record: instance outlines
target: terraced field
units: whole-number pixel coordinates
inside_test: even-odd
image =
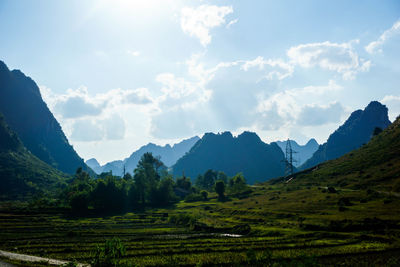
[[[124,259],[128,266],[193,265],[284,265],[313,264],[334,265],[340,263],[361,266],[370,262],[379,265],[396,264],[400,263],[400,228],[398,215],[392,214],[400,202],[398,198],[393,198],[392,202],[384,204],[384,195],[363,203],[354,201],[362,198],[367,192],[349,191],[339,191],[335,193],[328,193],[322,188],[299,189],[293,190],[288,187],[253,187],[253,193],[243,199],[233,198],[225,202],[218,202],[214,195],[207,201],[189,203],[181,202],[169,209],[158,209],[135,213],[127,213],[119,216],[74,218],[55,213],[42,214],[37,212],[27,213],[0,213],[0,249],[20,253],[58,259],[89,263],[97,246],[114,237],[119,237],[127,249]],[[338,200],[346,196],[353,202],[343,211],[338,211]]]

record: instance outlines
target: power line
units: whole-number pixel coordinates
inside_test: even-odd
[[[293,170],[293,163],[297,162],[297,160],[293,158],[293,154],[298,153],[292,149],[290,139],[288,139],[286,143],[285,158],[285,177],[287,177],[293,175],[294,171]]]

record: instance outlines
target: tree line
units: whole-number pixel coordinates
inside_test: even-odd
[[[246,183],[245,179],[241,173],[229,178],[225,173],[211,170],[206,171],[203,175],[199,175],[193,185],[191,180],[183,175],[175,180],[168,172],[166,167],[161,160],[150,153],[144,153],[132,175],[127,172],[123,177],[113,176],[111,172],[99,174],[98,179],[92,179],[88,173],[79,168],[73,178],[70,184],[64,189],[60,195],[60,199],[63,200],[65,205],[69,206],[74,213],[82,214],[86,213],[89,209],[99,213],[120,212],[135,209],[142,209],[146,207],[156,207],[167,206],[184,199],[186,201],[207,200],[210,192],[217,192],[219,200],[225,200],[225,194],[241,192],[249,189]]]

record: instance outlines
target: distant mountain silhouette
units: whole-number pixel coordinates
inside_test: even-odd
[[[160,146],[152,143],[147,144],[131,154],[129,157],[123,160],[118,160],[107,163],[101,167],[95,159],[91,159],[85,162],[97,173],[106,172],[112,171],[113,174],[121,176],[123,173],[124,165],[126,171],[132,174],[138,163],[143,154],[147,152],[151,152],[155,156],[160,156],[161,160],[165,165],[169,167],[176,163],[177,160],[187,153],[190,149],[200,138],[197,136],[184,140],[172,146],[168,144],[164,146]]]
[[[388,118],[388,110],[386,106],[376,101],[372,101],[364,110],[357,110],[353,112],[343,125],[338,128],[335,132],[330,135],[326,143],[320,146],[310,159],[305,162],[299,169],[307,169],[325,161],[337,158],[351,151],[360,147],[371,139],[374,129],[377,127],[384,129],[390,125],[390,122]]]
[[[66,182],[66,175],[56,170],[33,155],[24,147],[17,134],[10,129],[6,123],[2,114],[0,114],[0,196],[0,200],[23,199],[29,195],[42,192],[53,193],[55,188]]]
[[[100,174],[102,172],[102,168],[98,161],[94,158],[92,158],[90,159],[85,162],[95,173]]]
[[[249,132],[244,132],[240,135],[234,138],[230,132],[225,132],[220,134],[206,133],[201,140],[198,141],[186,155],[179,159],[173,167],[173,174],[176,176],[184,175],[191,177],[193,181],[199,174],[202,174],[209,169],[225,172],[230,177],[242,171],[248,183],[253,183],[256,181],[264,181],[270,178],[284,175],[285,164],[284,163],[284,154],[277,144],[273,143],[269,145],[263,142],[255,133]]]
[[[290,143],[293,151],[297,153],[293,154],[293,158],[297,161],[292,164],[296,167],[300,166],[301,165],[307,160],[312,157],[313,153],[318,149],[319,145],[316,140],[312,138],[304,145],[300,145],[295,141],[290,139]],[[285,154],[287,141],[276,141],[277,144],[282,150]]]
[[[0,111],[4,116],[7,123],[13,131],[17,133],[25,147],[41,160],[62,171],[68,173],[74,173],[78,167],[88,168],[69,143],[59,124],[42,99],[39,89],[35,82],[30,78],[24,75],[21,71],[17,70],[10,71],[4,63],[0,60]]]

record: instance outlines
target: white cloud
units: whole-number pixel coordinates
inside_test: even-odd
[[[245,61],[243,62],[242,69],[246,71],[247,71],[252,68],[257,67],[261,70],[262,70],[266,69],[266,65],[273,68],[277,68],[277,70],[274,70],[267,72],[265,77],[269,80],[276,78],[279,80],[282,80],[292,75],[294,70],[294,66],[289,63],[286,62],[281,59],[264,59],[264,58],[260,56],[253,60]]]
[[[125,123],[123,119],[120,115],[114,114],[110,117],[105,119],[101,122],[100,122],[103,127],[104,133],[104,138],[107,140],[120,140],[124,138],[126,129],[125,127]]]
[[[381,53],[382,51],[381,46],[389,39],[398,34],[400,34],[400,20],[399,20],[395,22],[391,28],[385,31],[384,32],[377,40],[370,43],[365,47],[365,49],[368,53],[372,54],[377,52]]]
[[[122,103],[128,103],[141,105],[153,103],[153,100],[148,89],[146,88],[136,88],[138,89],[129,90],[125,90],[121,92]]]
[[[181,13],[181,27],[184,33],[198,38],[203,46],[207,46],[211,41],[210,29],[220,26],[226,23],[225,16],[233,12],[232,6],[202,5],[196,8],[186,7],[182,8]]]
[[[192,81],[181,77],[177,77],[171,73],[163,73],[156,76],[156,81],[162,84],[161,91],[163,94],[157,99],[157,103],[162,106],[166,107],[181,106],[192,106],[198,103],[202,102],[206,102],[210,99],[211,95],[211,91],[205,89],[203,85],[202,80]]]
[[[124,138],[126,129],[124,121],[120,115],[116,114],[112,114],[111,116],[104,118],[87,118],[79,119],[72,121],[72,128],[70,137],[72,141],[88,142],[106,140],[120,140]]]
[[[127,54],[128,54],[132,56],[137,57],[141,54],[140,51],[127,50]]]
[[[305,105],[298,116],[297,120],[297,124],[306,126],[313,125],[321,125],[329,123],[335,123],[340,122],[341,117],[344,113],[344,108],[339,102],[335,102],[328,105]]]
[[[400,117],[400,94],[399,96],[391,95],[387,95],[380,101],[388,107],[390,120],[393,122],[399,115]]]
[[[94,141],[98,141],[102,140],[104,135],[103,130],[97,122],[96,124],[93,120],[89,119],[80,119],[82,120],[77,120],[73,123],[72,128],[72,132],[70,136],[72,141],[80,141],[85,142]]]
[[[308,86],[301,88],[296,88],[277,93],[260,101],[257,107],[257,111],[261,116],[257,122],[262,130],[279,130],[280,128],[297,125],[319,125],[332,122],[337,122],[343,114],[343,109],[339,103],[336,103],[326,106],[322,104],[330,99],[329,95],[342,90],[342,87],[332,80],[327,85],[317,86]],[[317,113],[317,111],[321,111],[321,113]],[[336,111],[338,114],[334,115]]]
[[[75,90],[71,89],[67,90],[66,94],[58,95],[57,96],[53,95],[54,98],[51,102],[53,106],[52,110],[56,113],[60,115],[64,118],[77,118],[85,116],[94,116],[99,115],[102,111],[106,104],[105,100],[91,98],[86,87],[82,86]]]
[[[141,88],[124,90],[119,88],[111,90],[105,93],[93,95],[93,96],[89,94],[88,89],[84,86],[82,86],[77,89],[68,89],[65,94],[54,94],[51,89],[44,86],[40,86],[41,93],[44,99],[56,116],[65,119],[72,119],[90,116],[100,116],[105,109],[120,105],[127,104],[144,105],[152,103],[153,101],[147,88]]]
[[[232,25],[237,23],[238,21],[238,19],[234,19],[230,21],[226,26],[227,29],[229,29]]]
[[[320,43],[315,43],[303,44],[292,47],[288,50],[287,55],[291,61],[292,64],[300,66],[304,68],[309,68],[317,66],[323,69],[339,72],[345,80],[354,79],[356,74],[361,71],[368,71],[371,64],[371,62],[360,58],[356,52],[352,47],[353,43],[358,43],[358,40],[345,43],[332,43],[328,41]]]

